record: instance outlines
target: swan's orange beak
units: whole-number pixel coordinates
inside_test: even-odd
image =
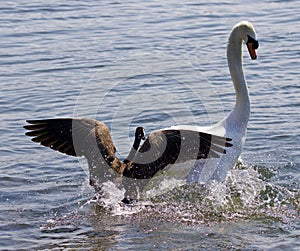
[[[246,44],[250,55],[251,59],[254,60],[257,58],[256,50],[254,48],[253,43],[250,42]]]
[[[256,53],[256,49],[258,49],[259,45],[258,41],[250,36],[248,34],[248,40],[246,44],[250,55],[252,60],[256,59],[257,57]]]

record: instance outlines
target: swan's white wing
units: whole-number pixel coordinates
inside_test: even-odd
[[[169,129],[178,130],[186,130],[200,132],[211,134],[219,136],[227,136],[223,121],[220,121],[220,122],[212,126],[204,127],[200,126],[184,125],[170,126],[172,127],[161,129],[164,130],[171,130]]]

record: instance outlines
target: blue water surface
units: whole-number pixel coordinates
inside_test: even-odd
[[[0,5],[0,143],[0,250],[79,249],[84,250],[298,250],[300,243],[299,203],[300,199],[300,120],[299,116],[300,100],[299,70],[300,58],[300,1],[143,1],[38,1],[10,1]],[[94,201],[94,190],[88,185],[87,166],[84,160],[63,155],[32,142],[24,134],[25,120],[60,117],[87,117],[99,119],[109,125],[119,154],[124,157],[130,147],[135,127],[139,125],[146,127],[146,132],[176,124],[211,125],[222,118],[233,108],[235,96],[226,61],[226,42],[232,26],[242,20],[251,21],[256,29],[260,44],[257,60],[252,62],[244,49],[244,68],[250,91],[252,107],[246,145],[241,157],[243,162],[230,174],[226,184],[216,184],[204,191],[201,187],[179,187],[151,201],[152,206],[129,212],[136,209],[122,209],[119,214],[98,206]]]

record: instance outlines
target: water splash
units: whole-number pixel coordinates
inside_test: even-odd
[[[85,217],[89,215],[93,218],[98,218],[103,220],[104,215],[110,218],[125,218],[137,221],[146,221],[155,219],[159,221],[189,224],[208,224],[215,222],[257,219],[267,219],[285,222],[289,222],[300,216],[300,195],[299,190],[287,188],[272,183],[272,178],[276,177],[276,173],[269,168],[261,166],[252,166],[246,165],[240,162],[228,174],[226,179],[223,183],[213,182],[209,184],[186,184],[181,180],[171,179],[173,178],[163,180],[156,188],[145,191],[144,200],[128,205],[121,202],[124,197],[125,189],[119,189],[113,182],[108,182],[103,185],[103,194],[95,194],[94,197],[82,204],[78,210],[62,218],[51,220],[44,227],[47,229],[59,226],[65,229],[65,225],[69,225],[73,221],[76,223],[80,217]],[[79,224],[71,224],[72,226],[76,228]]]
[[[147,191],[145,197],[148,201],[140,202],[130,207],[118,204],[118,210],[115,209],[111,212],[125,217],[129,216],[136,220],[143,220],[153,218],[161,221],[182,222],[189,224],[197,224],[208,223],[216,221],[225,221],[255,219],[261,217],[278,220],[286,222],[299,217],[300,207],[300,196],[299,191],[286,188],[274,184],[270,181],[276,174],[273,170],[260,166],[249,166],[240,162],[228,174],[226,180],[222,183],[214,182],[205,185],[201,184],[185,184],[181,181],[170,179],[166,180],[160,184],[156,191],[161,191],[156,194],[154,189]]]

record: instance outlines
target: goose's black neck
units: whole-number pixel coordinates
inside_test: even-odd
[[[131,149],[127,157],[123,162],[123,163],[127,164],[131,161],[132,161],[139,148],[141,140],[146,138],[145,137],[144,128],[142,127],[137,127],[135,133],[135,138]]]

